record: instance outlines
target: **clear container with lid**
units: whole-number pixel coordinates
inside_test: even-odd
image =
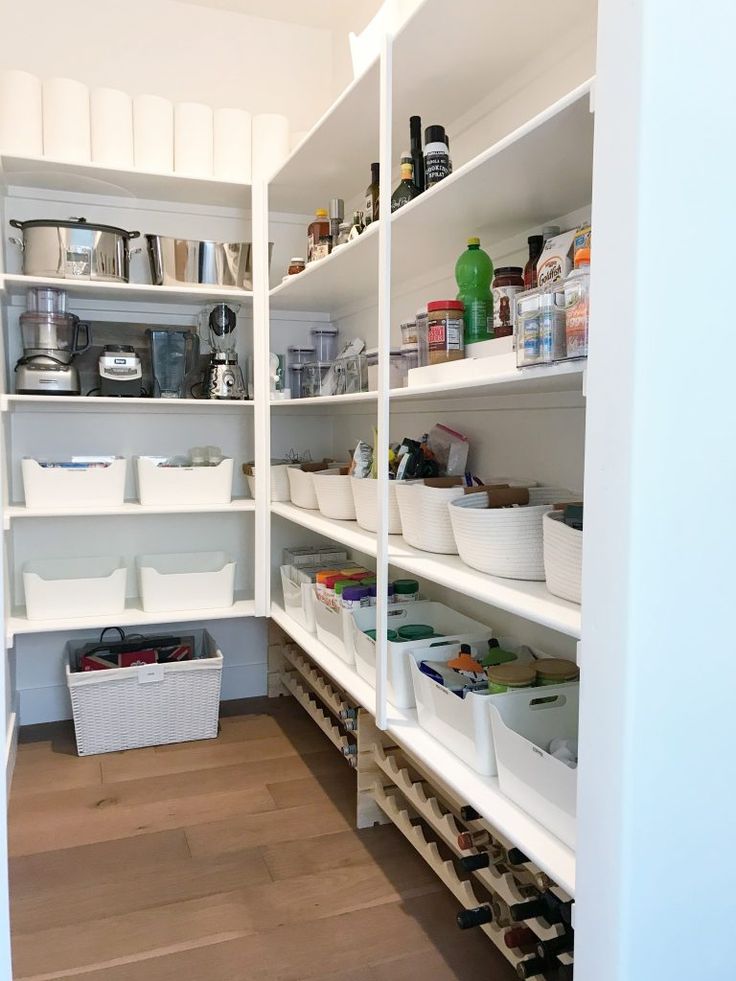
[[[408,371],[419,367],[419,362],[418,345],[402,345],[401,351],[403,362],[403,369],[406,373],[408,382]]]
[[[487,668],[489,693],[500,694],[512,689],[517,689],[533,687],[536,683],[537,677],[535,669],[533,665],[515,662],[509,662]]]
[[[417,580],[409,579],[400,579],[393,582],[394,590],[397,603],[404,603],[417,600],[419,596],[419,584]]]
[[[400,326],[401,333],[402,347],[409,345],[415,346],[417,343],[417,332],[416,319],[413,319],[402,322]]]
[[[302,365],[302,397],[315,397],[328,393],[325,381],[327,374],[332,366],[330,362],[326,363],[320,362],[313,362]]]
[[[289,366],[290,389],[292,398],[303,398],[303,382],[304,364],[296,363]]]
[[[578,681],[580,673],[577,664],[573,661],[565,659],[550,658],[537,660],[534,664],[538,685],[543,686],[554,685]]]
[[[319,362],[329,362],[334,361],[337,355],[337,348],[338,328],[312,328],[310,332],[311,341],[314,348],[315,356],[315,360]]]
[[[437,300],[427,304],[428,328],[428,342],[429,364],[439,364],[464,358],[464,305],[461,301],[453,300]]]
[[[416,315],[415,322],[417,341],[417,346],[419,366],[422,367],[429,365],[428,330],[428,315],[426,306],[418,309]]]
[[[310,346],[289,346],[287,350],[288,354],[288,360],[290,365],[308,363],[316,360],[315,353],[315,348]]]

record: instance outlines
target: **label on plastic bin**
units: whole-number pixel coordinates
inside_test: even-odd
[[[139,684],[146,684],[160,682],[164,679],[164,664],[151,664],[149,665],[144,665],[136,669]]]

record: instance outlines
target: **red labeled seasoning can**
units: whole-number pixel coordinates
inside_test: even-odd
[[[465,355],[464,350],[464,304],[457,300],[440,300],[427,303],[429,364],[438,364],[463,359]]]

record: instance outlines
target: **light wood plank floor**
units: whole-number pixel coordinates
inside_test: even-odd
[[[76,755],[71,722],[23,730],[10,801],[9,834],[14,975],[19,981],[79,978],[88,981],[469,981],[507,981],[515,976],[484,936],[457,931],[455,901],[393,826],[354,831],[355,776],[293,699],[254,699],[225,706],[218,740],[80,759]]]

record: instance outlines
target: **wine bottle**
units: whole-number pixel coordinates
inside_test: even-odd
[[[343,709],[341,709],[339,714],[341,719],[357,719],[358,715],[358,709],[350,707]]]
[[[506,931],[503,938],[506,947],[510,949],[520,949],[529,952],[535,951],[538,938],[534,931],[526,927],[512,927]]]
[[[512,922],[521,922],[538,917],[543,918],[548,922],[552,924],[561,922],[559,911],[554,908],[545,899],[543,894],[536,898],[513,904],[509,908],[509,914]]]
[[[421,117],[413,115],[410,119],[410,150],[413,167],[413,182],[418,194],[425,190],[425,177],[424,158],[422,145],[421,124]]]
[[[560,935],[544,940],[537,940],[535,948],[537,956],[549,959],[553,958],[562,953],[566,953],[574,949],[574,934],[566,932]]]
[[[464,930],[492,922],[493,918],[493,912],[491,906],[487,904],[482,905],[474,908],[460,910],[457,914],[457,924],[460,929]]]
[[[371,164],[371,183],[366,190],[365,211],[364,220],[366,227],[370,222],[378,221],[379,217],[379,205],[380,201],[379,197],[380,183],[380,165],[377,161]]]
[[[574,972],[573,964],[559,964],[556,981],[573,981],[573,970]]]
[[[489,868],[492,863],[490,854],[486,850],[476,854],[460,857],[459,863],[463,870],[469,872],[477,871],[483,869]]]
[[[508,865],[512,867],[512,871],[517,868],[532,864],[530,859],[518,848],[512,847],[506,853],[506,861]],[[530,876],[536,887],[540,892],[546,892],[553,883],[551,879],[544,872],[534,869],[523,869]]]
[[[518,962],[516,969],[518,977],[522,979],[526,979],[533,978],[541,974],[549,968],[549,962],[544,959],[534,956]]]
[[[510,865],[524,865],[529,863],[530,860],[519,848],[513,847],[507,850],[507,860]]]
[[[392,213],[396,211],[416,197],[419,193],[416,188],[413,181],[413,168],[411,155],[407,152],[401,154],[401,164],[400,169],[401,179],[391,198],[391,209]]]
[[[465,821],[471,821],[480,820],[481,816],[473,806],[465,805],[460,808],[460,816]],[[414,117],[418,119],[420,117]]]
[[[489,831],[483,830],[472,832],[461,832],[458,836],[457,840],[458,846],[461,850],[468,850],[474,847],[479,848],[484,847],[492,843],[493,839]]]

